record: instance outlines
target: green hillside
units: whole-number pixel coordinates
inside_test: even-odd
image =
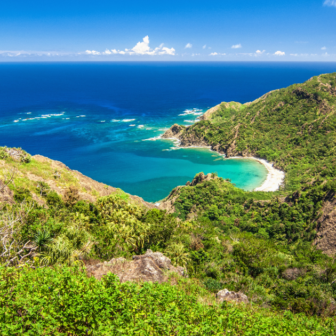
[[[256,156],[274,162],[276,166],[286,171],[286,189],[295,190],[301,185],[318,178],[331,179],[336,176],[335,162],[336,118],[336,73],[314,77],[305,83],[292,85],[287,88],[270,92],[253,102],[242,105],[238,103],[223,103],[205,120],[201,121],[186,129],[179,137],[182,141],[182,145],[202,142],[229,156]]]
[[[335,335],[336,319],[336,189],[334,157],[336,93],[336,74],[317,76],[307,82],[272,92],[249,104],[223,103],[206,114],[203,120],[188,128],[176,127],[182,145],[207,144],[228,156],[258,156],[273,162],[286,172],[286,186],[278,192],[246,192],[214,174],[207,176],[199,173],[191,183],[175,188],[159,207],[95,181],[55,161],[39,156],[32,156],[20,149],[0,147],[0,335]],[[87,272],[91,264],[104,268],[113,257],[125,261],[140,260],[148,249],[163,253],[176,266],[184,267],[184,276],[166,271],[167,281],[162,283],[122,283],[112,273],[96,279]],[[247,295],[249,303],[219,302],[215,294],[224,288]]]

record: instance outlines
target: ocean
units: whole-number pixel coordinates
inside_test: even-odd
[[[173,188],[189,181],[199,172],[215,172],[223,178],[228,178],[240,188],[251,190],[262,184],[266,177],[267,172],[264,166],[253,160],[224,160],[217,154],[206,149],[175,149],[172,140],[154,140],[174,123],[191,125],[201,113],[223,101],[237,101],[243,103],[254,100],[269,91],[304,81],[315,75],[336,71],[336,63],[239,63],[215,62],[203,63],[165,62],[79,63],[0,63],[0,146],[20,147],[32,154],[40,154],[60,161],[94,179],[141,197],[150,202],[156,202],[166,197]],[[185,110],[194,110],[187,115]]]

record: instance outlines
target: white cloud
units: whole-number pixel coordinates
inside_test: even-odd
[[[97,51],[93,50],[86,50],[85,53],[91,55],[100,55],[101,53]]]
[[[284,56],[285,54],[285,52],[280,51],[276,51],[274,54],[274,55],[279,56]]]
[[[187,49],[188,48],[192,48],[192,44],[191,43],[187,43],[185,47]]]
[[[249,56],[257,56],[257,54],[255,53],[236,53],[237,57],[238,55]]]
[[[172,48],[163,47],[162,50],[161,54],[160,52],[159,54],[175,55],[175,50],[176,49]]]
[[[234,49],[237,49],[242,48],[242,45],[240,44],[235,44],[237,45],[234,45],[230,48]]]
[[[147,36],[143,38],[143,42],[138,42],[135,47],[132,48],[132,51],[125,49],[125,53],[127,53],[130,55],[136,54],[137,55],[175,55],[175,50],[174,48],[170,48],[164,47],[164,43],[160,44],[160,46],[155,48],[156,49],[151,49],[149,46],[149,37]]]
[[[320,49],[322,50],[326,50],[327,48],[325,46]]]
[[[262,51],[258,50],[256,52],[257,55],[261,55],[266,52],[265,51],[265,50]]]
[[[294,54],[290,54],[290,56],[295,57],[306,57],[313,56],[317,56],[317,54],[312,54],[302,53],[300,54],[296,53]]]
[[[139,42],[131,49],[137,54],[143,55],[147,54],[151,50],[149,46],[149,38],[150,37],[146,36],[143,38],[143,42]]]
[[[38,57],[45,56],[51,57],[56,56],[67,56],[78,55],[78,53],[71,52],[67,52],[47,51],[27,51],[23,50],[15,51],[4,50],[0,50],[0,56],[5,57],[29,57],[40,56]]]
[[[194,53],[191,55],[192,57],[196,56],[200,56],[200,54],[198,53]]]
[[[125,50],[110,49],[112,50],[107,49],[103,52],[101,53],[97,51],[93,50],[86,50],[85,54],[92,55],[113,55],[111,54],[117,55],[115,54],[124,55],[152,55],[150,56],[157,55],[175,55],[175,50],[174,48],[170,48],[164,47],[163,43],[158,47],[151,49],[149,45],[150,41],[148,36],[145,36],[142,41],[137,43],[132,49],[125,48]]]
[[[327,6],[331,6],[336,7],[336,0],[325,0],[324,5]]]
[[[213,52],[208,55],[210,56],[219,56],[220,55],[224,56],[227,54],[225,53],[221,53]]]
[[[205,45],[201,48],[206,49],[206,45]]]

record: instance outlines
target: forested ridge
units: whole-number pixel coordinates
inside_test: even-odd
[[[21,149],[0,148],[0,330],[3,335],[306,335],[335,335],[336,295],[336,222],[334,218],[336,184],[334,159],[336,88],[336,73],[312,78],[308,82],[272,92],[249,104],[225,103],[201,121],[181,132],[178,136],[184,144],[206,143],[228,155],[253,155],[267,159],[286,171],[286,185],[277,192],[247,192],[235,187],[231,182],[212,174],[205,178],[201,173],[188,185],[175,188],[162,204],[169,204],[168,212],[118,190],[91,180],[53,161],[31,156]],[[110,265],[110,260],[130,261],[133,257],[144,255],[149,249],[167,256],[174,266],[184,267],[184,276],[165,270],[166,281],[161,283],[123,282],[109,272],[99,280],[88,274],[89,264]],[[219,302],[214,295],[224,288],[247,295],[249,303]]]
[[[314,77],[302,84],[295,84],[283,89],[273,91],[250,103],[243,104],[235,103],[223,103],[207,118],[185,129],[179,137],[182,141],[182,145],[204,142],[216,150],[229,156],[254,156],[267,159],[286,172],[286,189],[295,190],[301,185],[314,180],[319,177],[334,178],[336,174],[335,162],[336,118],[336,73]]]

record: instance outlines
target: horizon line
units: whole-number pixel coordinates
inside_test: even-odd
[[[0,60],[0,64],[4,64],[13,63],[17,64],[24,63],[336,63],[336,60],[280,60],[282,61],[276,60],[267,60],[263,61],[259,60],[201,60],[112,60],[114,61],[108,60],[56,60],[53,61],[49,60],[42,60],[34,61],[36,60],[18,61],[11,60],[5,61]]]

